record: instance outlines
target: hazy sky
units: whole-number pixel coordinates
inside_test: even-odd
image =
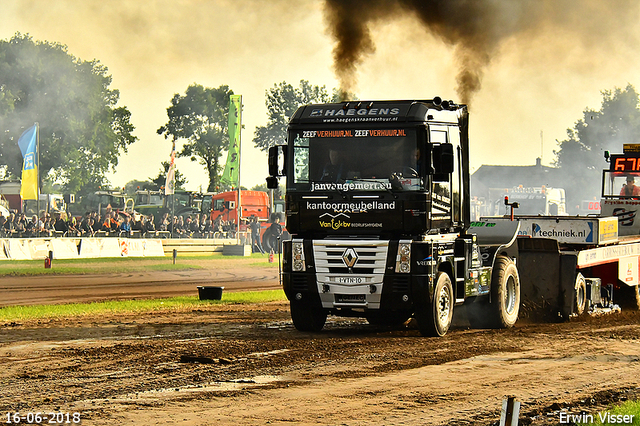
[[[266,124],[265,90],[282,81],[295,85],[302,79],[331,88],[339,85],[332,66],[335,41],[326,28],[324,3],[318,0],[162,0],[0,0],[0,38],[9,39],[15,32],[28,33],[35,39],[67,44],[69,53],[83,60],[98,59],[114,78],[111,88],[120,90],[120,104],[129,107],[138,140],[120,160],[116,173],[108,178],[118,187],[133,179],[144,180],[158,175],[161,161],[169,159],[171,144],[155,132],[167,119],[166,110],[174,93],[183,93],[192,82],[211,87],[228,84],[235,93],[243,95],[243,116],[241,184],[248,187],[263,183],[267,173],[266,154],[253,147],[254,126]],[[472,171],[483,164],[530,165],[541,155],[543,164],[551,163],[557,140],[562,140],[587,107],[600,109],[601,91],[632,84],[640,91],[640,1],[533,0],[540,15],[537,22],[522,31],[503,34],[487,59],[480,89],[472,96],[470,134]],[[355,91],[360,99],[429,99],[435,96],[459,101],[456,91],[460,47],[422,26],[412,12],[378,16],[368,24],[374,48],[357,63]],[[206,188],[208,180],[204,167],[187,159],[178,159],[178,170],[188,178],[187,189]],[[492,0],[485,3],[513,5],[512,0]],[[495,33],[496,22],[488,26]]]

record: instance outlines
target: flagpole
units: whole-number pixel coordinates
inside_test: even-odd
[[[171,212],[170,223],[171,229],[170,238],[173,239],[175,226],[174,222],[175,208],[175,148],[176,138],[174,135],[172,143],[171,160],[167,173],[167,176],[165,184],[165,203],[168,196],[171,195]]]
[[[241,163],[241,140],[242,118],[242,96],[240,96],[239,103],[239,111],[240,109],[238,128],[238,191],[238,204],[237,208],[238,224],[236,236],[237,236],[237,243],[240,244],[240,235],[241,215],[242,211],[241,204],[241,186],[240,181]]]
[[[38,228],[37,232],[37,236],[40,237],[40,227],[38,226],[40,221],[39,210],[39,200],[40,190],[39,186],[40,172],[40,155],[39,142],[40,144],[39,135],[39,123],[35,121],[36,131],[36,150],[37,172],[37,179],[36,184],[37,182],[36,201],[36,212],[37,218],[35,226]]]

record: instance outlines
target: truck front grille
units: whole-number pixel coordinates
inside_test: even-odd
[[[344,274],[348,273],[357,274],[384,274],[388,250],[388,241],[328,240],[314,240],[313,247],[316,269],[316,273],[321,273]]]

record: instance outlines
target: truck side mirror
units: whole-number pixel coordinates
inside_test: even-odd
[[[454,169],[454,154],[453,145],[449,143],[444,143],[433,147],[433,164],[436,174],[448,174],[453,173]]]
[[[278,145],[268,149],[268,159],[269,177],[266,178],[268,189],[278,189],[278,176],[286,176],[286,146]],[[280,163],[281,157],[282,155],[282,162]],[[281,163],[283,167],[279,167]]]
[[[286,174],[285,166],[286,162],[286,149],[285,151],[286,146],[279,145],[269,148],[268,154],[268,158],[269,176],[274,177],[285,176]],[[282,169],[280,166],[280,158],[282,155]]]
[[[278,187],[278,181],[277,177],[271,176],[270,176],[266,178],[267,186],[268,189],[277,189]]]

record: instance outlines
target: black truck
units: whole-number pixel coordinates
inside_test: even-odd
[[[455,306],[466,304],[472,326],[497,328],[510,327],[517,321],[520,304],[520,283],[513,248],[517,233],[517,222],[501,224],[503,232],[491,229],[485,242],[481,238],[489,223],[470,222],[468,108],[436,97],[431,100],[401,101],[362,101],[301,106],[290,120],[286,144],[269,149],[268,188],[277,188],[279,176],[286,176],[286,227],[293,238],[283,243],[282,278],[294,325],[299,331],[320,331],[329,315],[365,317],[371,324],[400,325],[413,316],[424,336],[443,336],[449,330]]]

